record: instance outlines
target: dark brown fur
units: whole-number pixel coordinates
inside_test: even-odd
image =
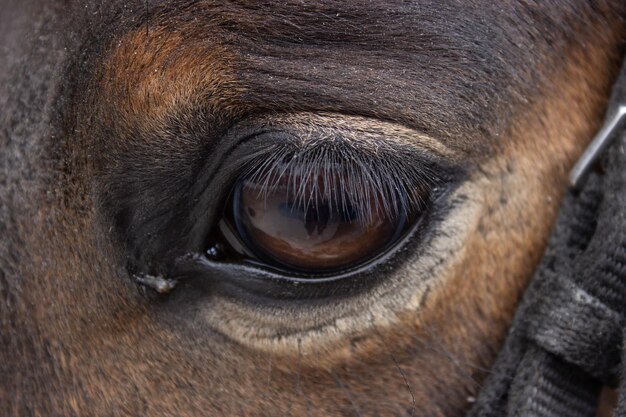
[[[459,416],[472,401],[503,339],[518,300],[540,258],[565,187],[567,172],[599,125],[614,76],[623,55],[626,9],[621,0],[592,2],[572,0],[548,2],[377,2],[258,3],[169,2],[133,3],[43,5],[42,23],[38,33],[50,36],[36,41],[25,63],[17,61],[2,93],[2,141],[6,177],[0,182],[1,228],[7,237],[0,248],[0,363],[0,415],[128,415],[147,416],[252,415],[374,415]],[[460,187],[466,198],[458,200],[457,215],[467,218],[464,236],[449,235],[436,255],[440,261],[419,303],[380,318],[374,301],[371,322],[343,328],[343,333],[278,341],[251,341],[239,336],[209,329],[186,304],[173,312],[165,302],[138,293],[126,270],[128,251],[136,249],[126,235],[147,210],[173,212],[179,197],[224,134],[241,120],[257,117],[280,118],[284,113],[300,126],[315,125],[319,113],[343,119],[348,129],[381,130],[394,137],[402,129],[433,137],[468,174]],[[32,80],[47,66],[40,78],[45,93]],[[410,278],[410,268],[399,274]]]

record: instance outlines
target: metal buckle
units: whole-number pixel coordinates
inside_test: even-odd
[[[584,152],[571,171],[569,177],[571,186],[575,189],[580,189],[592,165],[606,149],[617,135],[619,129],[626,121],[626,104],[620,104],[611,118],[606,121],[604,125]]]

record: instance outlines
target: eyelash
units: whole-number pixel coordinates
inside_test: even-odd
[[[426,162],[416,162],[413,156],[399,154],[397,149],[393,149],[394,156],[389,154],[392,150],[381,144],[376,144],[369,152],[348,143],[324,142],[319,141],[298,146],[271,146],[269,150],[249,161],[240,176],[258,185],[260,197],[264,199],[277,187],[281,178],[288,178],[288,196],[294,203],[305,207],[313,201],[335,202],[344,213],[352,212],[365,220],[369,220],[375,215],[383,215],[391,219],[406,215],[424,207],[429,190],[443,182],[443,178]],[[322,186],[307,189],[308,179],[321,179]]]

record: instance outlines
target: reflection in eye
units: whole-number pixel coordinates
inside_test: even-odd
[[[256,267],[266,268],[286,279],[317,281],[366,271],[369,266],[401,247],[405,236],[417,237],[411,231],[426,218],[434,198],[442,193],[453,172],[450,168],[423,151],[410,146],[381,140],[368,142],[333,140],[301,142],[281,142],[259,151],[256,143],[245,150],[253,155],[247,158],[231,188],[221,216],[215,223],[216,232],[210,235],[205,247],[209,258],[232,264],[248,263]]]
[[[407,216],[405,210],[394,210],[395,216],[383,211],[381,197],[373,189],[363,190],[362,194],[370,197],[365,201],[351,201],[349,196],[340,194],[337,185],[341,179],[335,175],[330,178],[324,175],[299,177],[283,175],[275,179],[274,183],[268,190],[266,184],[251,178],[240,180],[236,186],[233,201],[233,220],[235,227],[245,244],[262,259],[290,269],[309,272],[324,272],[340,270],[357,265],[377,255],[395,241],[405,229]],[[372,187],[367,184],[360,184],[361,187]]]

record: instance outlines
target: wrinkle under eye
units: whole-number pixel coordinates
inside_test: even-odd
[[[240,180],[236,187],[233,202],[233,220],[237,230],[247,246],[263,259],[291,269],[303,271],[324,272],[348,268],[366,261],[388,247],[403,230],[406,223],[406,215],[402,213],[391,216],[381,210],[380,197],[370,190],[370,201],[352,202],[332,188],[335,183],[322,175],[315,178],[307,177],[303,178],[280,177],[270,189],[265,189],[266,185],[250,179]],[[304,198],[298,198],[294,189],[303,190]],[[363,210],[364,205],[370,210]]]

